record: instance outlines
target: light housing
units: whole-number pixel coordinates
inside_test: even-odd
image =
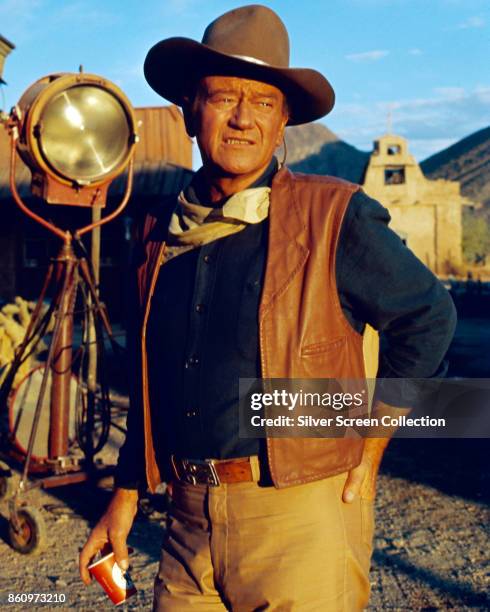
[[[109,185],[128,166],[137,138],[134,111],[124,93],[114,84],[100,76],[82,73],[48,75],[38,80],[28,88],[19,101],[16,111],[19,119],[19,136],[17,147],[19,154],[32,171],[32,193],[52,204],[87,206],[104,206]]]

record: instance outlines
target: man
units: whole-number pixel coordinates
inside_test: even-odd
[[[365,378],[362,335],[366,322],[383,332],[387,343],[380,356],[378,377],[422,377],[436,375],[454,330],[454,310],[443,287],[388,228],[389,214],[354,185],[333,178],[296,175],[278,164],[273,153],[282,141],[285,127],[318,119],[332,109],[335,95],[328,81],[315,70],[289,68],[289,44],[286,29],[274,11],[255,4],[230,11],[207,27],[201,44],[181,37],[162,41],[150,50],[145,63],[145,78],[158,93],[183,108],[188,133],[196,137],[204,163],[185,192],[153,209],[145,218],[136,259],[138,306],[133,320],[140,344],[126,441],[120,453],[114,497],[92,532],[80,556],[81,577],[88,584],[87,564],[96,552],[111,543],[120,566],[127,567],[126,540],[137,510],[138,488],[148,484],[153,491],[161,480],[172,481],[172,506],[155,587],[154,610],[360,610],[369,602],[369,564],[372,551],[374,483],[387,439],[239,438],[238,378]],[[379,398],[374,410],[389,409]]]

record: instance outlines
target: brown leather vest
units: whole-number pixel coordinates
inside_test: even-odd
[[[265,277],[259,312],[259,338],[262,378],[344,378],[361,379],[365,378],[361,335],[352,328],[342,312],[336,287],[335,256],[338,237],[343,217],[351,196],[360,187],[336,178],[294,174],[284,167],[273,178],[269,216],[269,238]],[[364,440],[357,438],[267,438],[267,447],[269,468],[274,485],[279,488],[316,480],[347,471],[360,463]],[[144,312],[142,330],[142,384],[144,419],[146,470],[149,487],[153,491],[161,480],[153,443],[147,373],[146,328],[152,297],[165,247],[164,242],[150,238],[155,222],[148,219],[143,235],[147,259],[138,271],[140,302]]]

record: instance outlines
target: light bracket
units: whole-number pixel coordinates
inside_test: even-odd
[[[105,205],[108,187],[113,180],[126,169],[137,141],[135,116],[130,102],[119,88],[108,80],[96,75],[80,73],[46,75],[28,88],[11,114],[10,124],[17,124],[18,130],[17,151],[32,173],[31,189],[33,194],[40,197],[48,203],[89,207]]]

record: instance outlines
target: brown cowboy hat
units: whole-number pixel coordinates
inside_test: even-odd
[[[145,77],[152,88],[163,97],[180,106],[198,79],[208,75],[236,76],[266,82],[279,88],[286,96],[289,108],[289,126],[313,121],[329,113],[334,106],[335,96],[332,86],[323,75],[313,69],[301,68],[289,68],[289,37],[283,22],[271,9],[260,5],[249,5],[232,10],[219,17],[206,28],[201,43],[188,38],[176,37],[163,40],[151,48],[147,55],[144,66]]]

